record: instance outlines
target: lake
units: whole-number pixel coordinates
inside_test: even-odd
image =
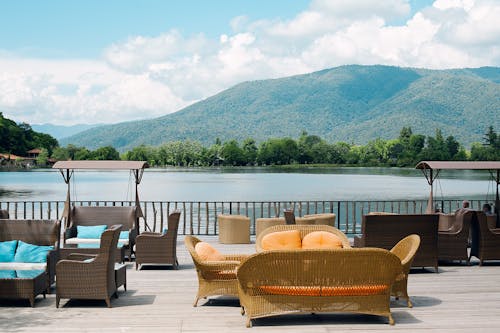
[[[269,168],[203,169],[172,168],[158,169],[146,169],[139,190],[141,200],[152,201],[256,201],[345,200],[401,200],[426,199],[430,189],[420,170],[393,168],[343,168],[303,168],[290,170]],[[43,169],[27,171],[0,171],[0,201],[65,201],[66,186],[59,171]],[[77,170],[74,174],[72,185],[72,200],[134,200],[134,177],[125,171],[84,171]],[[440,178],[435,184],[435,198],[493,200],[495,187],[487,172],[465,170],[461,171],[442,171]]]

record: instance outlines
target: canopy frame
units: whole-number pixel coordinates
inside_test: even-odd
[[[488,170],[491,176],[492,180],[494,180],[496,184],[495,209],[495,213],[497,217],[497,225],[500,217],[500,198],[499,194],[500,178],[500,161],[485,161],[479,162],[457,161],[421,161],[416,165],[415,169],[421,169],[430,187],[430,192],[429,199],[427,204],[426,213],[434,213],[433,204],[433,183],[437,178],[441,170]]]
[[[134,174],[135,182],[135,196],[136,218],[144,217],[140,204],[138,187],[142,180],[144,169],[149,168],[148,162],[142,161],[112,161],[108,160],[92,161],[88,160],[80,161],[75,161],[69,160],[67,161],[59,161],[54,164],[53,169],[59,169],[64,181],[67,185],[67,192],[62,217],[66,218],[66,227],[71,226],[71,216],[70,211],[71,207],[70,182],[75,170],[80,170],[84,169],[91,170],[129,170]]]

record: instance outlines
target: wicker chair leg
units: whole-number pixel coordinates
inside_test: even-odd
[[[193,307],[197,307],[197,304],[199,300],[199,299],[198,295],[195,299],[194,304],[193,302]]]
[[[394,325],[395,323],[394,318],[393,320],[392,314],[390,314],[388,315],[389,323],[390,325]]]
[[[108,296],[105,300],[106,303],[108,307],[109,308],[113,307],[111,305],[111,301],[109,297]]]
[[[245,314],[245,310],[243,306],[242,306],[240,311],[242,316]]]
[[[408,308],[412,308],[413,306],[412,302],[411,302],[409,297],[407,297],[407,304]]]
[[[135,270],[138,270],[139,265],[136,260],[135,266]]]
[[[56,308],[59,308],[60,301],[60,297],[58,296],[56,296]]]
[[[246,326],[247,328],[251,328],[252,326],[252,319],[251,321],[250,317],[248,317],[246,322]]]
[[[34,307],[35,305],[35,298],[34,296],[30,296],[29,300],[31,307]]]

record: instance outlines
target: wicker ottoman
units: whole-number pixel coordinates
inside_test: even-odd
[[[248,217],[241,215],[234,215],[222,214],[218,216],[219,242],[225,244],[246,244],[250,243],[250,220]]]

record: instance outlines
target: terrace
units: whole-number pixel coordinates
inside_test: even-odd
[[[254,320],[252,329],[245,328],[245,318],[241,315],[237,300],[229,297],[218,297],[200,301],[198,307],[192,307],[197,288],[197,278],[192,261],[183,243],[183,236],[178,237],[179,270],[163,268],[135,270],[132,263],[127,263],[127,291],[119,290],[119,298],[112,300],[113,308],[107,308],[104,301],[91,301],[63,300],[59,309],[55,308],[55,291],[44,299],[38,295],[34,308],[30,308],[27,301],[1,301],[0,331],[28,332],[75,332],[79,331],[120,332],[136,331],[159,332],[247,332],[251,331],[326,332],[397,330],[414,331],[434,330],[445,332],[469,331],[496,332],[500,324],[500,317],[496,315],[500,310],[500,267],[497,262],[489,262],[480,267],[477,260],[472,262],[471,266],[459,265],[441,265],[437,275],[432,269],[411,271],[409,291],[414,307],[408,308],[403,300],[391,302],[391,310],[397,325],[390,327],[385,319],[377,316],[343,314],[287,315]],[[254,253],[254,244],[236,245],[219,245],[217,236],[200,236],[203,240],[208,241],[224,253]]]

